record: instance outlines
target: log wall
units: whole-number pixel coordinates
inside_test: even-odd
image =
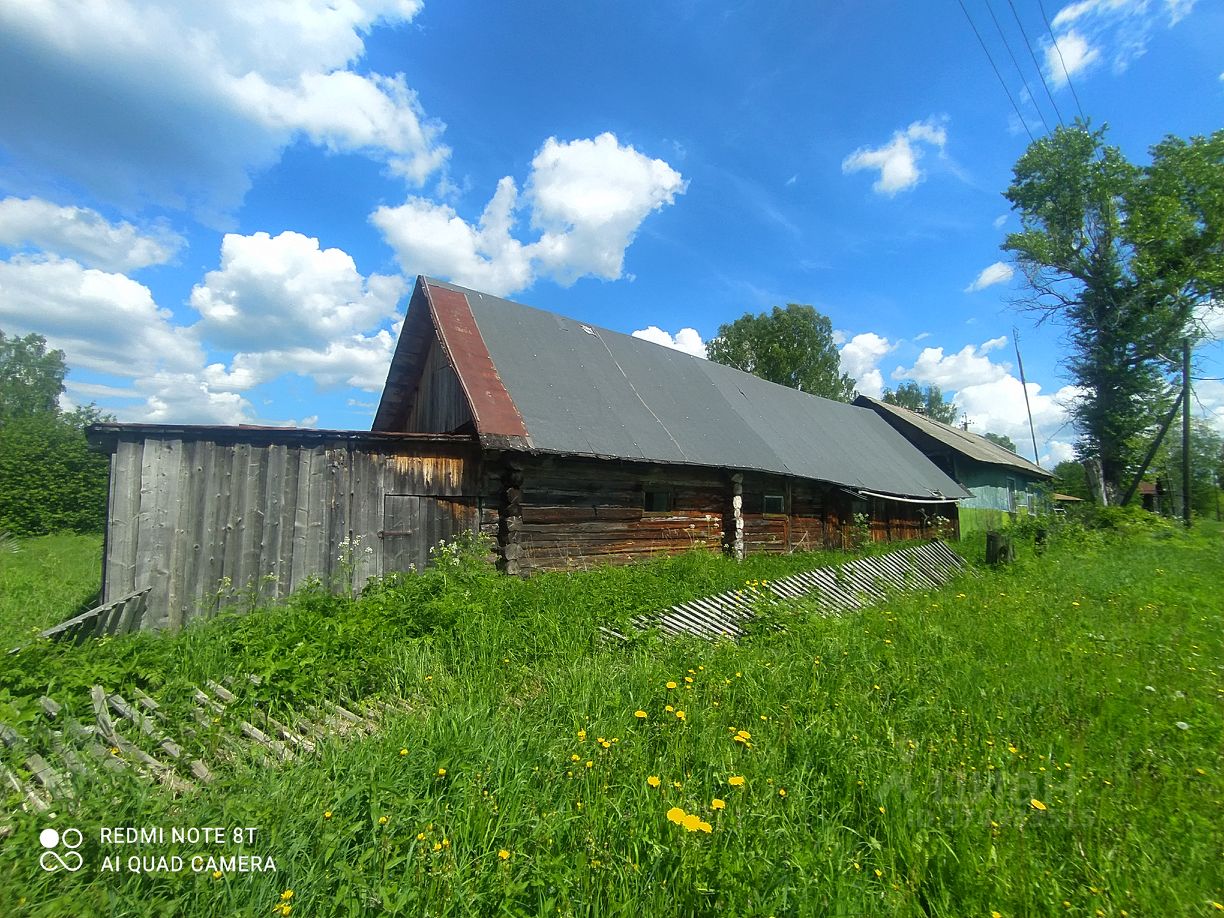
[[[243,593],[269,599],[289,593],[314,575],[332,583],[350,572],[357,587],[370,577],[427,563],[429,546],[470,528],[496,528],[496,506],[480,493],[478,453],[466,441],[362,445],[359,441],[340,439],[330,442],[278,442],[134,436],[118,440],[113,451],[104,578],[104,601],[149,588],[146,628],[176,628],[215,611],[219,600]],[[350,538],[352,567],[339,561]]]
[[[518,569],[525,571],[575,567],[606,563],[623,563],[642,558],[696,549],[722,551],[725,507],[729,485],[727,476],[713,469],[647,466],[579,459],[559,459],[525,464],[522,473],[521,515],[517,523]],[[644,504],[646,491],[669,494],[670,510],[646,510]]]

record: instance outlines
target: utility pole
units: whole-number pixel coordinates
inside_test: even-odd
[[[1034,455],[1034,462],[1040,467],[1040,463],[1034,427],[1022,360],[1020,352],[1018,330],[1013,325],[1013,340],[1017,358],[1019,374],[1025,401]]]
[[[1182,496],[1184,524],[1186,528],[1191,528],[1191,471],[1190,448],[1190,341],[1187,337],[1183,342],[1182,377]]]

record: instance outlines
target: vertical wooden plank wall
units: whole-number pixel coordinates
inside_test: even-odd
[[[267,600],[286,594],[316,575],[330,582],[340,571],[341,544],[353,535],[362,537],[354,552],[356,587],[386,570],[381,538],[385,494],[416,494],[424,505],[421,554],[427,559],[429,545],[469,528],[496,528],[496,501],[481,497],[477,464],[464,444],[391,445],[362,450],[343,443],[266,444],[135,437],[118,441],[113,454],[107,545],[105,602],[147,586],[150,590],[146,627],[174,628],[217,611],[219,594],[251,594]]]

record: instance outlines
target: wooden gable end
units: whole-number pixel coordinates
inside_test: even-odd
[[[438,433],[468,433],[473,431],[471,410],[466,396],[456,374],[439,342],[435,340],[427,352],[417,384],[409,399],[403,432]]]

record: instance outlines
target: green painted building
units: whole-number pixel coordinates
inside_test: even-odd
[[[960,500],[958,506],[961,535],[973,530],[996,529],[1006,526],[1018,515],[1045,509],[1052,473],[979,435],[950,426],[913,411],[860,395],[855,401],[856,405],[874,410],[942,470],[972,494],[972,498]]]

